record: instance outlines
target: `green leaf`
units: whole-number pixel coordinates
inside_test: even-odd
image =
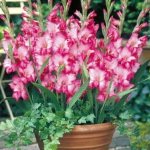
[[[124,96],[129,94],[134,91],[138,89],[136,88],[132,89],[130,89],[119,93],[118,95],[120,98],[124,97]]]
[[[12,45],[10,44],[8,47],[8,55],[12,61],[13,59],[14,61],[13,54]]]
[[[91,89],[88,89],[87,94],[88,102],[89,100],[89,105],[87,106],[89,111],[91,111],[93,114],[93,109],[94,105],[92,92]]]
[[[105,112],[103,110],[98,117],[98,123],[103,123],[106,116]]]
[[[86,124],[87,120],[86,122],[86,117],[84,116],[85,117],[81,117],[78,121],[79,124]]]
[[[125,96],[121,98],[119,102],[116,103],[116,105],[114,105],[114,109],[113,114],[116,115],[117,115],[122,108],[122,107],[125,103],[126,99],[127,99],[128,95],[125,95]]]
[[[4,102],[6,100],[10,101],[8,100],[13,100],[15,99],[11,97],[7,97],[5,98],[1,100],[0,99],[0,104]]]
[[[94,123],[94,121],[95,115],[93,114],[91,114],[87,116],[86,119],[88,122],[93,123]]]
[[[48,63],[50,58],[48,57],[45,61],[41,67],[40,72],[39,70],[39,74],[40,76],[43,72]]]
[[[16,103],[16,109],[22,109],[20,110],[24,113],[31,109],[31,105],[30,101],[19,101],[17,102]]]
[[[95,4],[101,3],[102,0],[94,0],[93,3],[97,3]]]
[[[70,108],[71,109],[78,100],[83,93],[87,88],[89,83],[88,79],[86,82],[85,80],[85,82],[74,95],[71,100],[69,104],[68,103],[68,108]]]
[[[119,116],[121,119],[128,120],[131,118],[131,113],[130,113],[127,111],[124,112],[119,115]]]
[[[28,87],[29,91],[28,89],[30,97],[33,103],[43,103],[41,102],[45,103],[42,101],[42,96],[40,92],[39,93],[39,89],[38,89],[34,86],[30,86]]]
[[[55,116],[55,114],[53,113],[48,113],[47,116],[45,116],[48,123],[49,123],[54,120]]]
[[[14,125],[12,120],[7,120],[4,122],[0,122],[0,138],[3,137],[8,136],[8,133],[9,135],[12,131],[13,133]]]
[[[107,107],[111,107],[109,106],[113,107],[114,106],[116,97],[109,97],[111,98],[107,99],[105,106]]]
[[[35,110],[39,109],[39,108],[41,105],[41,103],[35,103],[33,106],[34,111]]]
[[[67,109],[65,112],[65,117],[70,118],[72,118],[72,113],[73,115],[72,109],[68,108]]]
[[[50,99],[50,101],[54,106],[56,110],[60,110],[61,109],[59,103],[58,103],[56,95],[48,89],[41,85],[37,83],[32,83],[34,86],[41,90],[41,92],[43,92],[45,96],[49,99]]]
[[[91,115],[81,117],[78,121],[79,124],[86,124],[87,122],[94,123],[94,121],[95,115],[93,114],[89,114]]]
[[[0,130],[3,131],[5,130],[7,126],[5,122],[1,122],[0,125]]]
[[[83,75],[84,79],[89,79],[89,74],[86,66],[83,62],[82,69],[83,71]]]
[[[137,85],[140,80],[141,80],[143,73],[146,69],[148,65],[150,62],[150,60],[149,60],[145,62],[138,70],[135,75],[133,80],[132,81],[133,84]]]

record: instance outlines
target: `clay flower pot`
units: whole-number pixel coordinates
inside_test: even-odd
[[[60,143],[62,143],[58,146],[58,150],[108,150],[111,143],[113,134],[115,130],[115,125],[114,125],[110,123],[103,123],[103,124],[85,125],[79,125],[75,126],[75,128],[69,133],[64,135],[62,139],[60,139]],[[40,148],[40,150],[43,150],[44,146],[42,145],[44,144],[38,143]]]

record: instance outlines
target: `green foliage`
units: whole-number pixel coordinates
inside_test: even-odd
[[[61,138],[62,137],[64,133],[70,132],[70,131],[74,126],[74,122],[76,121],[72,118],[69,118],[69,119],[65,117],[65,112],[61,112],[54,113],[49,103],[47,107],[39,103],[35,103],[32,107],[30,111],[27,112],[24,116],[16,118],[13,122],[11,121],[2,122],[0,125],[0,132],[4,131],[5,135],[6,135],[5,139],[7,142],[7,146],[11,147],[15,146],[15,148],[20,146],[21,144],[23,145],[27,145],[32,143],[33,136],[36,131],[39,135],[45,144],[45,150],[53,150],[54,146],[59,144],[59,138]]]
[[[122,122],[119,124],[119,129],[123,134],[127,134],[130,139],[132,150],[149,150],[150,148],[150,104],[150,68],[147,61],[140,69],[139,69],[133,81],[137,86],[137,90],[132,93],[130,97],[130,101],[128,102],[127,109],[128,111],[125,110],[123,114],[120,115],[120,117],[127,119],[129,119],[130,116],[130,120],[133,121],[126,126],[123,125]],[[127,115],[125,115],[129,113],[129,116]],[[130,114],[129,112],[130,110]]]
[[[94,114],[91,114],[87,116],[82,116],[78,121],[79,124],[86,124],[87,122],[94,123],[94,118],[95,118]]]
[[[136,122],[134,126],[134,133],[136,134],[132,134],[128,137],[130,137],[130,139],[132,146],[132,150],[149,150],[150,148],[150,123],[144,123]]]
[[[137,86],[137,90],[135,91],[131,94],[131,98],[129,102],[128,103],[128,107],[127,109],[131,110],[133,114],[133,120],[139,121],[142,122],[150,122],[150,108],[149,110],[150,106],[150,68],[148,65],[141,75],[140,81]]]
[[[2,40],[3,36],[3,31],[5,28],[6,27],[0,26],[0,40]]]
[[[19,145],[27,145],[32,143],[32,137],[35,135],[33,134],[37,132],[43,142],[44,142],[45,150],[56,150],[59,143],[59,139],[66,133],[71,131],[76,124],[89,124],[106,122],[112,122],[119,117],[120,109],[124,104],[125,98],[121,102],[115,103],[114,100],[116,99],[106,101],[105,103],[101,103],[97,102],[96,97],[96,91],[91,91],[91,95],[93,98],[93,107],[90,106],[91,102],[90,100],[83,96],[82,100],[78,100],[86,89],[87,89],[88,81],[82,85],[80,89],[73,97],[71,105],[66,105],[65,109],[61,109],[61,100],[62,100],[60,95],[56,95],[39,84],[34,83],[27,88],[30,88],[29,95],[30,93],[30,99],[29,104],[30,106],[27,112],[22,116],[17,118],[12,122],[9,121],[1,123],[0,127],[0,131],[1,131],[0,135],[3,135],[3,140],[4,138],[8,147],[14,147],[19,149]],[[98,117],[103,117],[100,122],[98,121]],[[116,110],[118,108],[117,114],[115,114]],[[97,112],[93,110],[97,109]]]
[[[78,91],[79,92],[76,92],[74,96],[72,98],[69,104],[68,103],[68,108],[71,109],[75,104],[82,94],[87,88],[89,83],[89,81],[86,81],[80,88]]]
[[[65,133],[70,132],[74,125],[80,122],[81,124],[89,122],[89,123],[93,123],[94,121],[94,115],[89,113],[88,115],[82,118],[83,114],[82,113],[79,115],[73,112],[72,112],[71,108],[74,107],[75,104],[79,98],[86,89],[88,84],[88,81],[82,85],[80,89],[73,97],[73,103],[71,103],[71,105],[66,106],[67,108],[62,110],[60,106],[61,104],[59,100],[60,96],[58,95],[56,96],[54,92],[52,92],[39,84],[35,83],[34,83],[27,88],[31,89],[29,90],[30,98],[30,106],[28,111],[22,116],[17,118],[13,121],[12,122],[7,121],[0,124],[0,131],[1,131],[0,135],[4,135],[6,143],[8,147],[14,147],[19,149],[20,144],[21,145],[27,145],[31,143],[32,143],[32,138],[34,134],[34,133],[38,133],[42,141],[44,142],[45,150],[53,150],[57,149],[57,145],[59,144],[59,140]],[[9,124],[11,123],[11,127]],[[6,133],[5,131],[7,131],[7,135]]]
[[[42,94],[42,98],[41,99],[43,98],[44,102],[47,98],[50,103],[51,101],[51,103],[54,107],[56,111],[61,109],[56,96],[55,93],[52,92],[43,86],[39,84],[35,83],[32,84],[37,87],[37,88],[41,90]],[[37,93],[38,95],[38,90]]]
[[[143,0],[133,0],[128,2],[128,8],[124,24],[123,29],[123,35],[126,39],[127,38],[129,37],[131,32],[132,32],[137,20],[137,18],[142,8],[143,2]],[[91,4],[91,9],[93,9],[97,11],[100,15],[97,18],[97,22],[102,22],[103,20],[102,21],[103,16],[101,15],[104,8],[105,8],[104,3],[105,0],[93,0]],[[121,10],[120,5],[120,0],[116,0],[114,5],[115,11],[117,11]],[[147,28],[144,29],[146,30],[143,30],[142,34],[146,34],[145,35],[149,36],[150,32],[150,30]],[[149,18],[148,14],[147,16],[143,18],[143,21],[148,22]]]

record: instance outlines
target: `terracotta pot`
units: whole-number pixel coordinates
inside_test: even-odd
[[[58,150],[108,150],[111,143],[113,134],[115,130],[115,126],[110,123],[104,123],[104,124],[86,125],[78,125],[74,128],[72,132],[69,133],[64,135],[64,136],[60,141],[61,144],[59,145]],[[40,141],[40,150],[43,150],[43,147]]]

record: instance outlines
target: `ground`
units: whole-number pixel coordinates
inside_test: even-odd
[[[126,136],[122,136],[118,134],[118,133],[117,131],[114,135],[111,146],[110,145],[110,150],[130,150],[130,145],[129,147],[130,143],[129,140]],[[34,145],[23,147],[22,146],[21,150],[39,150],[38,146],[36,145],[38,144],[32,144]],[[14,149],[10,149],[4,148],[4,142],[0,142],[0,150],[16,150]]]

